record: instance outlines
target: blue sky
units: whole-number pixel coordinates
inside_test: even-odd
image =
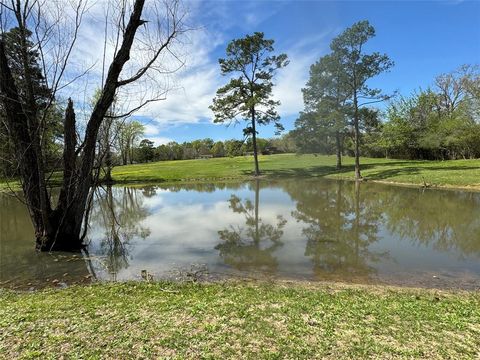
[[[142,111],[141,116],[136,117],[146,125],[146,136],[159,144],[173,140],[179,142],[208,137],[218,140],[242,137],[242,126],[230,127],[212,124],[212,112],[208,109],[217,88],[229,81],[219,74],[218,58],[224,56],[225,47],[230,40],[255,31],[263,31],[267,37],[275,40],[276,51],[288,53],[290,64],[279,72],[275,80],[275,98],[281,101],[279,112],[286,130],[292,129],[294,121],[303,107],[301,91],[308,77],[309,66],[328,52],[330,41],[347,27],[358,21],[366,19],[375,27],[377,34],[368,44],[367,51],[377,51],[387,53],[396,64],[391,71],[371,80],[370,86],[382,88],[387,94],[397,90],[405,96],[416,89],[429,87],[436,75],[454,70],[463,64],[480,64],[480,1],[447,0],[443,1],[211,1],[189,0],[186,5],[189,9],[189,22],[197,29],[189,33],[185,48],[186,65],[174,78],[175,88],[168,93],[166,100],[155,103]],[[261,137],[271,137],[274,133],[273,127],[267,126],[259,129]]]

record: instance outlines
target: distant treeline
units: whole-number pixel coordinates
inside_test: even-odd
[[[183,143],[171,142],[155,147],[153,142],[148,139],[143,139],[135,150],[134,158],[134,162],[141,163],[157,161],[186,160],[191,159],[215,157],[231,157],[247,155],[253,152],[252,138],[249,138],[245,141],[232,139],[224,141],[216,141],[208,138]],[[267,155],[278,153],[290,153],[296,151],[296,146],[291,134],[286,134],[281,137],[269,139],[257,138],[257,145],[259,153]]]

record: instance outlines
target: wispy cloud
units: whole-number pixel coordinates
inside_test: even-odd
[[[155,136],[150,136],[147,134],[146,133],[146,137],[153,142],[155,146],[163,145],[173,141],[175,140],[167,137]]]
[[[289,65],[279,71],[274,89],[274,95],[281,103],[279,110],[280,115],[284,117],[298,114],[303,108],[303,99],[301,90],[305,85],[308,79],[310,65],[316,61],[320,56],[325,55],[328,51],[328,36],[333,32],[329,30],[311,37],[306,37],[284,49],[288,56],[290,61]]]
[[[284,2],[252,2],[236,3],[232,7],[230,2],[204,2],[192,1],[187,3],[189,10],[189,21],[195,29],[188,34],[177,49],[186,65],[176,73],[168,75],[154,75],[160,78],[157,83],[168,89],[164,100],[151,103],[139,111],[135,115],[150,119],[147,124],[146,134],[158,144],[172,140],[161,136],[162,131],[169,127],[202,122],[211,122],[213,117],[209,107],[217,89],[228,80],[219,73],[218,59],[227,43],[239,30],[249,32],[253,29],[261,28],[261,24],[271,18],[284,6]],[[277,50],[288,54],[291,63],[284,69],[280,70],[275,80],[274,97],[282,102],[279,111],[282,117],[295,115],[304,107],[301,90],[307,80],[309,67],[327,48],[326,39],[330,32],[326,32],[309,38],[304,38]],[[80,103],[89,102],[94,90],[101,85],[104,23],[104,4],[100,3],[90,9],[91,17],[84,23],[72,61],[80,67],[92,67],[88,75],[67,90],[65,96],[72,96]],[[135,103],[138,99],[137,88],[123,94],[125,102]],[[108,65],[113,55],[113,45],[108,43],[106,56]]]

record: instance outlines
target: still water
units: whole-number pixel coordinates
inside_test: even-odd
[[[341,281],[361,283],[383,283],[411,286],[480,289],[480,193],[460,191],[426,190],[376,184],[321,180],[298,180],[272,181],[263,180],[241,183],[99,188],[90,218],[88,236],[88,251],[79,255],[35,253],[32,228],[25,207],[14,197],[0,194],[0,286],[34,288],[50,285],[61,286],[95,280],[189,279],[196,280],[231,277],[299,279],[313,281]]]

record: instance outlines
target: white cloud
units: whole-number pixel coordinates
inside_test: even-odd
[[[156,126],[155,125],[150,123],[145,123],[144,126],[145,134],[146,134],[148,138],[148,136],[158,135],[160,131],[160,129]]]
[[[149,140],[153,141],[155,146],[163,145],[168,143],[174,141],[173,139],[167,137],[155,136],[148,136],[148,134],[146,134],[146,136]]]
[[[308,68],[314,58],[306,55],[302,56],[290,55],[290,64],[285,68],[280,70],[276,81],[276,85],[274,88],[274,98],[280,100],[281,104],[278,109],[281,116],[287,116],[296,114],[303,109],[303,101],[301,89],[305,84],[308,78]]]
[[[258,20],[258,15],[254,13],[250,13],[245,15],[245,22],[249,25],[256,25],[258,23],[259,19]]]
[[[235,16],[236,14],[231,14],[231,18],[235,19],[239,22],[235,25],[242,27],[246,30],[251,32],[252,28],[255,28],[273,16],[278,13],[281,8],[286,5],[286,2],[276,1],[277,2],[271,1],[262,2],[260,1],[252,1],[248,2],[245,2],[244,6],[245,10],[245,15],[242,17]]]
[[[149,104],[135,114],[153,119],[146,126],[146,135],[158,144],[172,140],[159,135],[165,128],[181,124],[211,121],[213,115],[209,107],[217,89],[228,80],[220,75],[217,59],[217,50],[224,47],[230,39],[229,30],[234,27],[245,29],[255,28],[278,11],[282,4],[277,2],[273,6],[251,2],[242,5],[245,11],[241,14],[232,14],[232,8],[225,2],[201,3],[192,1],[188,3],[190,9],[188,21],[194,24],[208,24],[207,27],[201,27],[188,33],[176,50],[186,65],[174,74],[167,75],[151,74],[157,79],[148,87],[142,84],[125,89],[119,96],[126,102],[125,106],[132,106],[144,99],[149,91],[161,91],[161,88],[168,88],[165,99]],[[291,63],[285,68],[280,70],[275,80],[274,97],[282,102],[279,110],[280,116],[289,116],[297,113],[304,107],[301,90],[307,80],[309,67],[321,54],[325,50],[326,44],[325,39],[329,32],[317,36],[300,40],[278,51],[287,53]],[[72,62],[81,67],[94,66],[88,75],[68,89],[64,97],[71,96],[79,103],[86,103],[93,92],[101,84],[104,22],[104,4],[100,2],[89,10],[89,14],[82,25],[76,49],[72,56]],[[124,77],[135,69],[131,66],[142,60],[139,54],[133,53],[130,66],[125,71]],[[113,47],[111,43],[107,48],[107,67],[113,55]],[[164,58],[168,68],[172,66],[172,58]]]
[[[166,99],[162,101],[150,104],[141,111],[140,115],[152,117],[157,124],[163,125],[185,123],[196,123],[203,120],[212,118],[212,113],[208,107],[211,103],[217,89],[220,84],[216,68],[205,66],[196,71],[192,71],[182,76],[177,79],[179,87],[169,92]]]
[[[308,79],[310,65],[319,59],[319,57],[326,54],[328,43],[326,39],[331,32],[327,31],[313,37],[304,38],[284,51],[288,55],[290,62],[285,68],[279,70],[278,75],[275,81],[274,94],[275,99],[280,100],[281,104],[278,110],[281,116],[286,116],[298,114],[303,108],[303,98],[301,90],[305,85]]]

